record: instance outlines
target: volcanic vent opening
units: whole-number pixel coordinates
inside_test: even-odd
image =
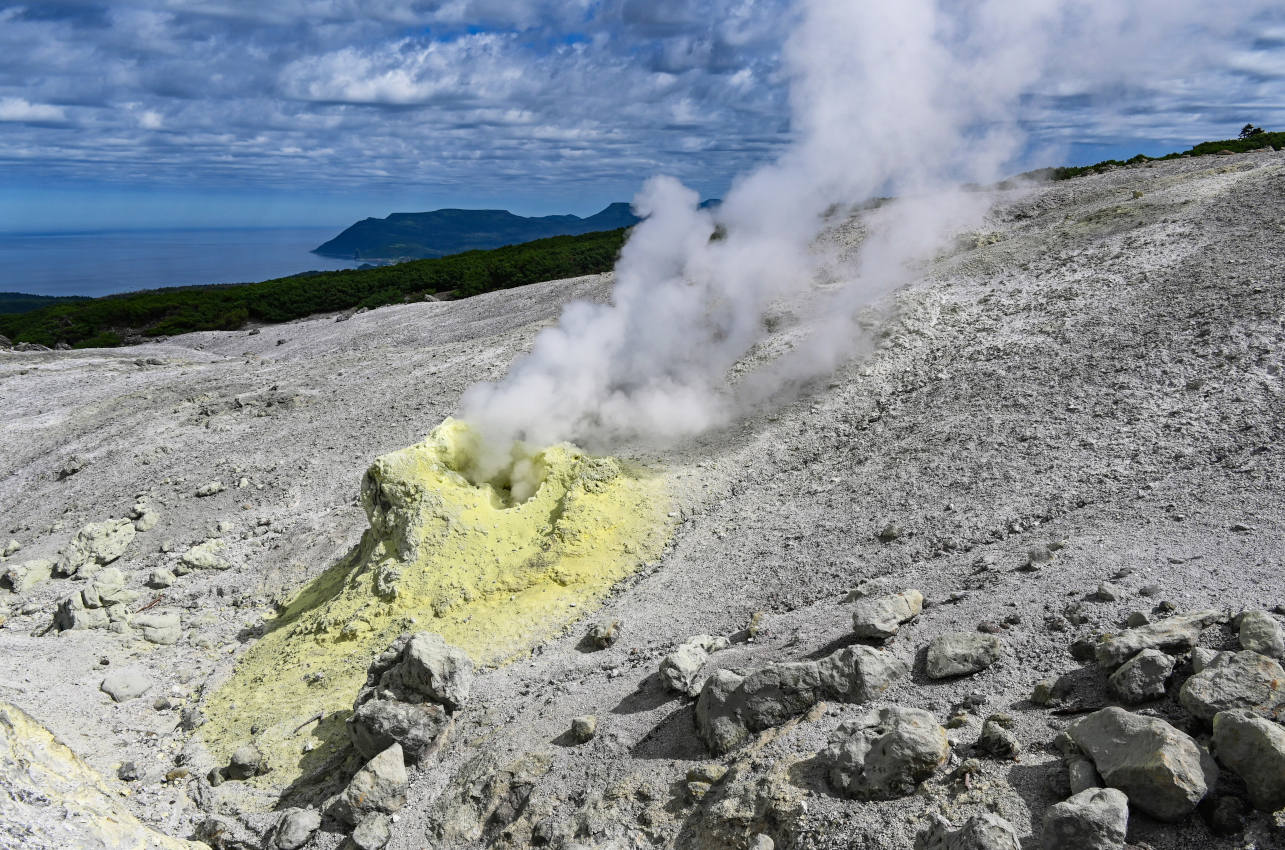
[[[471,486],[490,489],[496,507],[510,508],[525,503],[538,492],[549,474],[549,466],[543,450],[538,450],[521,441],[515,441],[507,446],[489,445],[477,429],[460,420],[448,419],[433,433],[439,440],[439,457],[444,467],[460,476]]]

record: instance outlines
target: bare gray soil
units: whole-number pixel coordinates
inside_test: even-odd
[[[624,449],[668,469],[682,522],[662,562],[617,590],[602,611],[522,661],[480,673],[471,701],[439,756],[412,771],[409,800],[393,824],[391,847],[746,847],[756,833],[780,847],[906,849],[931,811],[959,819],[987,808],[1010,820],[1034,849],[1045,809],[1065,797],[1065,771],[1052,739],[1075,718],[1028,701],[1036,682],[1069,674],[1073,708],[1111,703],[1102,672],[1071,657],[1074,640],[1120,630],[1131,611],[1264,608],[1285,603],[1285,250],[1285,153],[1265,152],[1155,163],[999,195],[987,225],[884,303],[874,349],[787,404],[668,451]],[[189,746],[179,713],[228,671],[266,613],[354,545],[367,523],[355,499],[363,472],[376,455],[414,443],[449,414],[473,381],[498,378],[569,299],[609,297],[609,275],[542,284],[456,302],[414,304],[242,332],[193,334],[135,348],[70,352],[0,352],[0,535],[22,545],[0,568],[54,556],[85,523],[123,517],[145,495],[161,517],[116,563],[145,603],[180,612],[184,637],[167,647],[101,629],[50,631],[57,602],[85,584],[54,577],[20,593],[0,589],[0,697],[33,715],[127,796],[122,803],[157,832],[185,839],[212,813],[251,833],[270,825],[275,798],[179,771]],[[892,591],[920,588],[927,607],[886,645],[915,667],[882,701],[929,710],[943,723],[969,697],[981,705],[955,730],[952,762],[911,797],[862,803],[835,795],[816,756],[832,730],[863,707],[831,702],[722,758],[709,754],[695,732],[693,702],[665,692],[654,674],[661,657],[695,633],[733,636],[705,671],[815,658],[854,642],[847,591],[872,578]],[[1201,813],[1170,825],[1132,814],[1129,841],[1158,850],[1285,847],[1280,824],[1258,812],[1233,836],[1214,835]],[[1005,648],[1000,662],[974,676],[935,682],[922,675],[922,649],[935,635],[993,624]],[[1022,751],[1017,761],[986,758],[968,784],[947,778],[976,740],[983,716],[1010,713]],[[163,590],[144,587],[148,574],[212,535],[226,540],[227,571],[196,570]],[[141,666],[155,685],[144,697],[116,704],[98,688],[108,670]],[[1141,708],[1207,740],[1172,696],[1192,667],[1181,662],[1167,697]],[[621,639],[606,651],[584,651],[583,632],[601,616],[622,619]],[[700,801],[688,791],[687,771],[717,761],[733,770]],[[748,364],[785,349],[803,330],[784,315]],[[27,847],[75,847],[54,823],[31,822]],[[597,715],[597,737],[576,746],[565,735],[574,715]],[[1040,571],[1023,570],[1032,547],[1064,544]],[[1226,626],[1206,632],[1206,646],[1233,647],[1234,633]],[[310,846],[335,848],[344,836],[324,829]],[[1102,581],[1122,588],[1117,601],[1095,600]],[[127,784],[113,779],[128,760],[141,776]],[[1244,795],[1226,770],[1218,794]],[[756,640],[737,634],[763,612]],[[212,480],[227,488],[207,498],[194,493]],[[885,543],[878,533],[892,523],[903,532]],[[74,455],[84,468],[59,475]]]

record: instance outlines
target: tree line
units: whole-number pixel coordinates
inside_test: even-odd
[[[150,338],[207,330],[237,330],[251,323],[278,323],[317,314],[419,300],[430,294],[442,298],[458,298],[533,283],[604,272],[612,269],[627,234],[624,228],[573,236],[558,236],[490,250],[477,250],[444,257],[366,269],[308,273],[255,283],[177,287],[120,294],[54,305],[26,313],[0,315],[0,332],[14,342],[31,342],[52,347],[61,343],[77,348],[120,346]]]

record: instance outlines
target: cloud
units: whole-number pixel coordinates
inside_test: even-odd
[[[65,113],[62,107],[41,103],[32,103],[20,97],[5,97],[0,99],[0,121],[17,122],[51,123],[62,123],[65,119]]]
[[[196,178],[213,187],[278,186],[337,191],[393,185],[471,191],[492,198],[526,190],[586,197],[578,208],[627,195],[653,173],[670,173],[709,194],[723,191],[734,175],[773,157],[799,128],[791,123],[781,45],[798,14],[793,0],[292,0],[250,4],[231,0],[44,0],[23,5],[0,2],[0,115],[6,123],[6,150],[0,150],[0,178],[73,182],[83,179],[189,185]],[[1212,15],[1199,29],[1173,33],[1160,0],[1132,0],[1105,20],[1060,22],[1071,35],[1097,28],[1097,39],[1140,68],[1133,86],[1108,88],[1074,52],[1058,52],[1059,35],[1047,47],[1076,72],[1059,78],[1059,91],[1029,91],[1021,118],[1044,147],[1089,139],[1194,141],[1231,133],[1247,120],[1268,127],[1285,127],[1285,107],[1271,90],[1285,63],[1285,12]],[[1107,43],[1122,24],[1165,36],[1134,43]]]
[[[514,49],[515,36],[480,34],[445,42],[405,40],[373,50],[346,48],[328,54],[296,60],[283,70],[280,79],[282,93],[298,99],[328,103],[403,105],[423,105],[441,101],[481,104],[498,104],[512,102],[519,90],[534,94],[532,67]]]

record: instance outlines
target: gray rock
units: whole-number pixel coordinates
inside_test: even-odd
[[[1052,563],[1055,557],[1053,550],[1048,545],[1039,545],[1028,550],[1025,567],[1033,571],[1042,569]]]
[[[900,625],[922,612],[923,596],[919,590],[910,589],[897,594],[860,599],[854,604],[852,615],[854,633],[859,637],[866,638],[883,639],[893,636],[898,630]]]
[[[7,567],[3,574],[4,583],[16,593],[23,593],[40,583],[48,579],[53,574],[54,562],[47,559],[36,559]]]
[[[1117,707],[1108,707],[1072,723],[1067,731],[1074,743],[1086,753],[1107,785],[1124,791],[1131,805],[1159,820],[1176,821],[1191,813],[1215,783],[1217,773],[1210,757],[1187,735],[1160,719],[1138,715]]]
[[[392,693],[397,699],[408,702],[436,702],[452,712],[458,710],[469,697],[474,667],[467,654],[449,645],[438,635],[426,632],[400,636],[375,662],[368,673],[368,686],[375,685]]]
[[[1203,629],[1212,624],[1226,622],[1226,614],[1211,609],[1173,617],[1126,631],[1096,645],[1095,654],[1098,664],[1109,669],[1115,668],[1145,649],[1158,649],[1172,654],[1186,652],[1195,646]]]
[[[194,731],[206,723],[206,719],[200,710],[194,706],[188,706],[183,709],[180,715],[180,728],[188,732]]]
[[[587,637],[589,644],[599,650],[608,648],[614,644],[618,638],[621,624],[620,620],[611,620],[595,623],[589,630]]]
[[[1270,813],[1285,807],[1285,728],[1245,709],[1235,709],[1218,713],[1213,720],[1213,752],[1220,762],[1244,781],[1250,798],[1256,808]]]
[[[140,532],[150,531],[157,523],[160,517],[159,513],[153,505],[145,499],[140,499],[133,506],[129,514],[134,523],[135,529]]]
[[[771,837],[762,833],[757,833],[751,839],[747,850],[775,850],[775,843]]]
[[[956,632],[939,636],[929,643],[925,658],[925,672],[932,680],[972,674],[991,666],[1000,657],[1001,641],[992,635],[970,632]]]
[[[102,522],[90,523],[81,528],[71,542],[60,554],[54,566],[54,575],[69,576],[77,574],[87,575],[119,558],[124,552],[135,536],[135,530],[130,520],[107,520]]]
[[[707,635],[698,635],[691,638],[663,658],[659,666],[659,675],[665,686],[670,690],[690,696],[695,696],[700,690],[698,679],[701,671],[711,654],[726,648],[730,644],[726,638]]]
[[[77,455],[70,455],[60,468],[57,474],[58,480],[64,480],[74,475],[83,469],[87,465],[88,461],[82,457]]]
[[[1056,679],[1043,679],[1034,686],[1030,700],[1037,705],[1049,705],[1063,701],[1071,690],[1071,683],[1069,679],[1063,677]]]
[[[184,566],[193,569],[226,570],[231,566],[220,554],[226,545],[222,539],[216,537],[207,540],[190,548],[180,556],[180,563]]]
[[[852,703],[860,703],[872,700],[884,692],[891,684],[909,673],[909,666],[899,658],[891,653],[864,646],[850,646],[835,652],[815,662],[805,662],[809,664],[815,663],[822,686],[821,696]]]
[[[225,490],[226,486],[222,482],[216,481],[211,481],[199,487],[195,492],[196,497],[210,497]]]
[[[1191,660],[1193,668],[1193,672],[1198,673],[1202,672],[1210,663],[1222,653],[1212,649],[1203,647],[1195,647],[1191,653]],[[1229,657],[1231,653],[1226,653]]]
[[[1179,693],[1179,701],[1191,714],[1210,723],[1218,712],[1241,708],[1248,709],[1276,722],[1285,721],[1285,670],[1274,660],[1253,651],[1244,650],[1234,653],[1221,653],[1206,663],[1200,672],[1187,679]]]
[[[361,822],[366,815],[378,812],[389,814],[399,811],[405,804],[408,779],[400,745],[395,744],[373,758],[355,774],[349,784],[333,803],[332,813],[336,818],[354,826]]]
[[[408,703],[390,699],[370,698],[359,703],[347,722],[348,731],[355,748],[363,757],[372,758],[395,743],[400,744],[408,764],[419,764],[450,721],[444,706],[434,702]]]
[[[571,739],[578,743],[583,743],[590,740],[596,735],[597,723],[597,717],[593,715],[583,715],[572,718],[570,733]]]
[[[101,690],[106,693],[117,703],[124,702],[142,695],[152,688],[153,683],[143,669],[130,667],[112,671],[103,680],[100,686]]]
[[[1106,602],[1118,601],[1123,595],[1119,587],[1113,584],[1106,582],[1102,582],[1095,591],[1094,597],[1097,601]]]
[[[949,746],[945,731],[928,712],[894,705],[870,709],[858,718],[840,725],[831,738],[830,745],[822,752],[821,758],[828,766],[830,782],[839,792],[861,799],[891,799],[912,794],[919,783],[933,774],[948,758]]]
[[[147,585],[155,589],[163,589],[172,586],[176,580],[174,573],[168,569],[162,568],[158,568],[151,571],[147,580]]]
[[[864,646],[850,646],[817,661],[787,662],[771,665],[744,677],[727,670],[716,671],[705,683],[696,706],[697,727],[704,741],[715,752],[724,753],[740,745],[752,734],[779,724],[806,711],[823,698],[855,703],[869,702],[888,688],[890,684],[908,673],[907,665],[891,653]]]
[[[22,545],[17,539],[11,539],[3,548],[3,552],[0,552],[0,557],[8,558],[22,549]]]
[[[1175,659],[1156,649],[1146,649],[1139,653],[1116,670],[1108,679],[1108,685],[1111,691],[1127,704],[1134,704],[1164,696],[1166,683],[1175,666]]]
[[[1281,627],[1271,615],[1264,611],[1249,611],[1240,618],[1239,641],[1243,649],[1257,652],[1275,659],[1285,658],[1285,639]]]
[[[722,754],[740,746],[752,732],[741,717],[748,696],[740,690],[746,678],[730,670],[716,670],[705,682],[696,703],[696,720],[698,733],[712,752]]]
[[[289,808],[283,811],[269,835],[267,846],[270,850],[297,850],[307,844],[321,824],[320,814],[315,809]]]
[[[915,841],[915,850],[1021,850],[1021,844],[1015,828],[1005,819],[988,811],[969,818],[961,827],[956,828],[941,815],[932,815],[928,826],[919,832]]]
[[[229,764],[223,771],[225,778],[236,780],[244,780],[265,772],[267,768],[267,760],[263,753],[253,743],[247,743],[237,748],[231,756]]]
[[[81,594],[86,608],[108,607],[117,604],[130,604],[138,599],[139,593],[126,589],[127,580],[125,575],[116,567],[109,567],[95,574]]]
[[[195,827],[194,838],[206,846],[220,850],[257,850],[261,845],[258,835],[250,830],[239,818],[227,816],[211,816],[203,819]]]
[[[1020,744],[1014,735],[1007,727],[1004,719],[997,715],[993,715],[985,721],[976,746],[980,753],[1001,759],[1016,759],[1020,752]]]
[[[905,532],[902,527],[890,522],[876,534],[877,539],[884,543],[892,542],[904,536]]]
[[[1050,807],[1045,814],[1041,844],[1042,850],[1122,850],[1126,836],[1128,820],[1128,799],[1125,794],[1114,788],[1099,789],[1095,788],[1079,792],[1069,799]]]
[[[354,829],[350,837],[351,843],[356,850],[382,850],[388,843],[391,837],[390,821],[386,814],[378,813],[373,813],[364,816]]]
[[[106,628],[110,621],[106,611],[98,608],[88,609],[84,604],[81,593],[76,593],[60,602],[54,616],[54,625],[60,630],[74,630],[100,628]]]
[[[1062,754],[1067,773],[1067,781],[1068,795],[1072,796],[1086,790],[1099,787],[1103,784],[1092,761],[1088,757],[1075,743],[1067,732],[1062,732],[1055,738],[1055,743]]]
[[[1098,788],[1102,786],[1101,780],[1092,761],[1085,757],[1081,756],[1066,759],[1068,787],[1072,795],[1094,788]]]
[[[179,613],[170,611],[155,611],[134,616],[131,621],[131,625],[141,631],[144,640],[154,644],[163,645],[175,645],[183,635]]]
[[[347,722],[349,735],[356,749],[365,757],[372,758],[396,744],[401,746],[404,759],[412,765],[421,761],[437,741],[450,722],[449,712],[458,709],[470,694],[473,664],[465,653],[450,646],[438,635],[424,632],[400,635],[368,668],[366,686],[358,693],[353,713]]]

